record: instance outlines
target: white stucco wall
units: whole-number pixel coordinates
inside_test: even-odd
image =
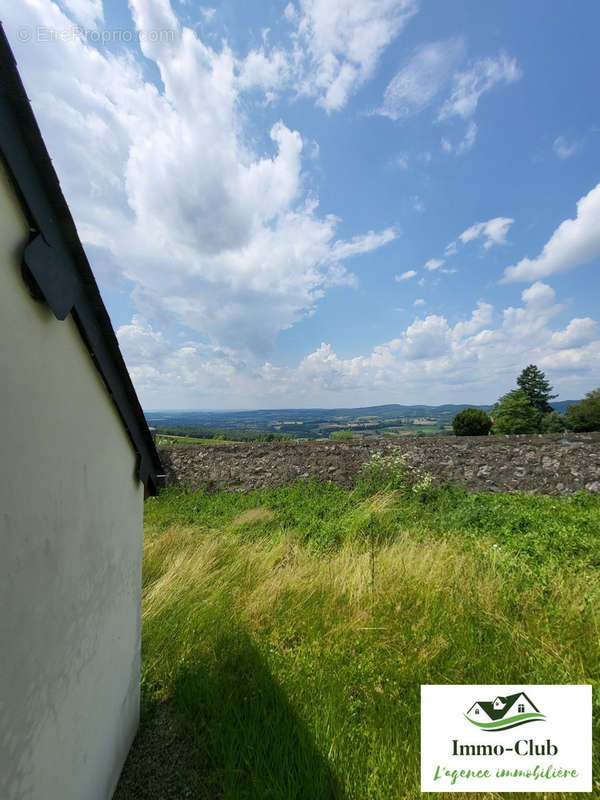
[[[59,323],[47,307],[30,297],[20,275],[20,259],[29,229],[5,173],[0,169],[0,719],[0,800],[106,800],[110,798],[137,726],[139,709],[139,675],[143,486],[135,476],[135,453],[115,408],[70,316]]]

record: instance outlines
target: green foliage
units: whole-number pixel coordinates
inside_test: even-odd
[[[286,433],[280,433],[243,429],[212,429],[199,426],[154,426],[157,433],[157,438],[169,436],[181,438],[186,443],[202,443],[230,441],[239,442],[248,442],[255,441],[260,442],[283,441],[290,441],[293,437]]]
[[[564,415],[561,414],[556,411],[553,411],[547,414],[544,414],[541,420],[541,431],[544,433],[559,433],[564,431],[568,428],[567,421]]]
[[[404,492],[413,491],[417,493],[427,492],[433,484],[432,476],[423,472],[412,464],[406,454],[397,451],[384,455],[376,453],[363,466],[357,483],[356,492],[359,497],[367,497],[380,491],[395,491]]]
[[[539,416],[538,411],[531,405],[528,395],[521,389],[512,391],[501,397],[492,410],[492,416],[495,420],[492,433],[499,434],[524,434],[537,432]]]
[[[455,435],[460,436],[482,436],[488,434],[492,425],[491,417],[481,409],[469,408],[458,413],[453,420],[452,425]]]
[[[581,493],[570,497],[539,497],[520,494],[473,494],[448,486],[430,486],[424,504],[404,463],[384,462],[371,471],[371,481],[352,491],[315,483],[242,494],[168,491],[146,501],[143,589],[144,593],[142,688],[144,705],[166,699],[195,748],[206,777],[206,795],[230,800],[311,798],[357,800],[419,799],[419,693],[421,684],[510,683],[589,683],[598,686],[600,659],[597,643],[597,609],[600,596],[600,497]],[[594,713],[594,774],[599,774],[599,717]]]
[[[354,438],[354,433],[350,430],[337,430],[339,431],[334,431],[329,434],[329,440],[350,440]]]
[[[525,392],[532,406],[535,408],[539,415],[548,414],[553,410],[548,401],[559,396],[551,394],[552,389],[545,377],[545,374],[535,365],[529,364],[521,373],[517,379],[517,383],[520,389]]]
[[[579,402],[568,407],[566,414],[566,418],[569,425],[574,431],[596,431],[600,430],[600,387],[587,393],[584,399]]]

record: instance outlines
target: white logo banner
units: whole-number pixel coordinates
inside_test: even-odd
[[[591,792],[592,785],[592,688],[586,685],[424,685],[421,689],[421,791],[454,792],[510,791],[514,792]]]

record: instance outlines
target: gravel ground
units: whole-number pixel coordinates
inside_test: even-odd
[[[140,728],[124,766],[113,800],[217,800],[219,795],[208,791],[206,784],[206,770],[200,761],[198,753],[182,733],[167,704],[163,703],[158,708],[152,718]]]

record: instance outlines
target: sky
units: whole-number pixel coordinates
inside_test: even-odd
[[[562,399],[577,399],[600,384],[600,94],[598,90],[600,5],[594,0],[573,3],[395,0],[264,0],[254,3],[226,0],[216,7],[185,0],[0,0],[0,17],[144,409],[218,409],[357,406],[384,403],[490,403],[515,387],[516,376],[529,363],[538,364]]]

